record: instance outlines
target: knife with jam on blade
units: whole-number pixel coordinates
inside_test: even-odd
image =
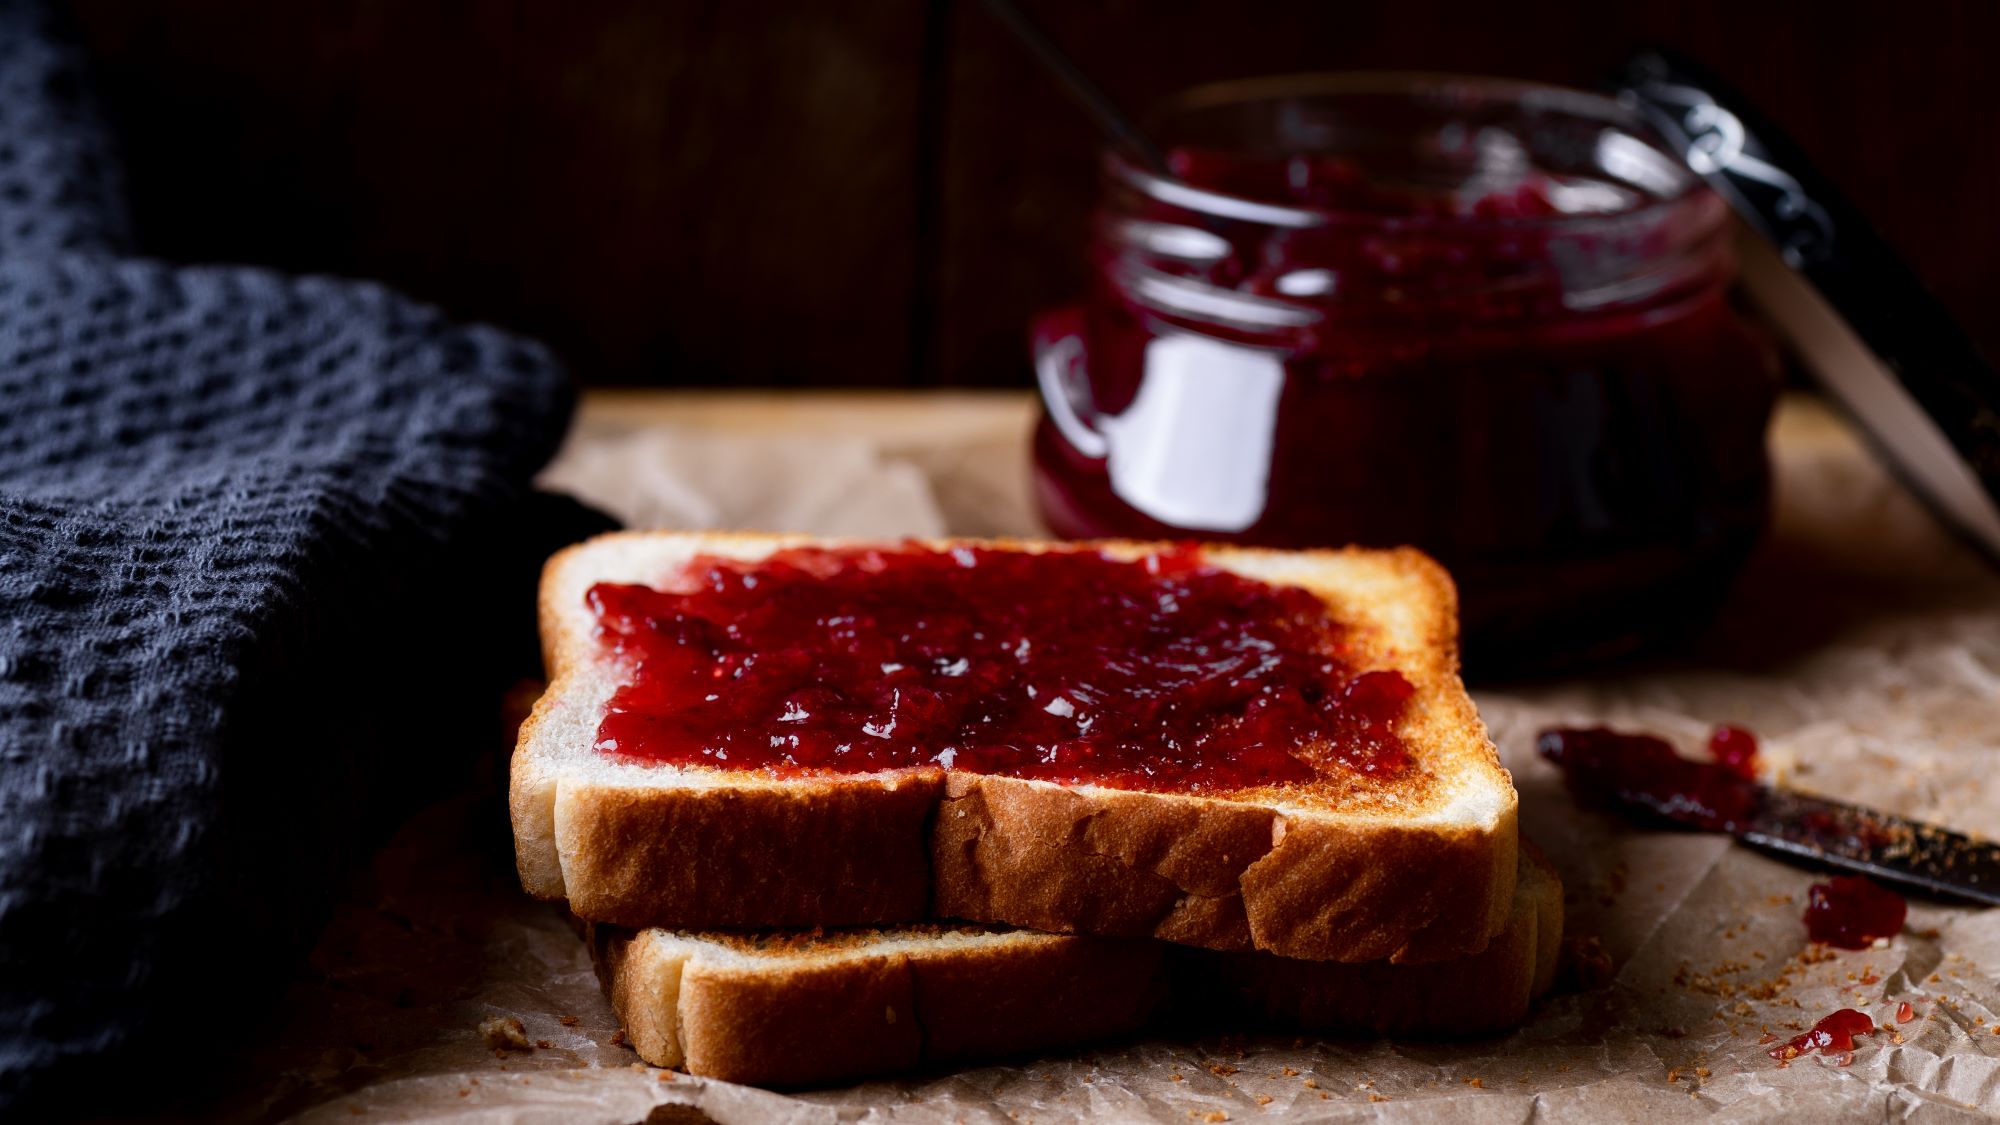
[[[1755,778],[1754,739],[1745,732],[1725,726],[1710,743],[1718,760],[1707,762],[1681,757],[1664,739],[1597,728],[1551,729],[1540,733],[1536,744],[1541,755],[1559,767],[1574,792],[1620,807],[1640,810],[1687,827],[1728,833],[1756,847],[1947,896],[2000,906],[2000,845],[1905,818],[1760,784]]]

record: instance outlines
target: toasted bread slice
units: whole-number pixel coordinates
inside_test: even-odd
[[[622,761],[593,748],[607,702],[628,675],[600,646],[585,594],[597,582],[663,585],[699,555],[755,561],[781,548],[825,541],[760,534],[624,533],[600,537],[556,555],[545,571],[539,612],[551,685],[524,726],[512,761],[511,808],[523,886],[593,922],[687,930],[836,927],[954,918],[1108,937],[1148,937],[1209,948],[1335,961],[1427,961],[1478,952],[1507,923],[1516,867],[1516,794],[1457,675],[1455,593],[1445,572],[1414,550],[1283,551],[1203,546],[1201,561],[1252,579],[1311,591],[1347,629],[1359,670],[1396,669],[1415,687],[1399,729],[1413,767],[1392,783],[1331,767],[1313,784],[1195,795],[1075,785],[930,767],[811,777]],[[1019,551],[1091,550],[1137,559],[1164,545],[1115,542],[1082,545],[984,544]]]
[[[593,957],[631,1045],[646,1062],[728,1080],[762,1085],[801,1086],[1066,1047],[1136,1031],[1164,1012],[1200,1019],[1204,1032],[1220,1017],[1232,1025],[1344,1035],[1460,1036],[1495,1032],[1519,1024],[1554,979],[1562,929],[1562,886],[1544,859],[1524,847],[1507,926],[1483,952],[1464,958],[1413,965],[1306,962],[1263,954],[1226,954],[1150,941],[1090,938],[1011,930],[924,925],[870,931],[747,935],[701,935],[589,926]]]

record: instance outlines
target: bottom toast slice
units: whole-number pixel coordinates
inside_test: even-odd
[[[1554,979],[1563,926],[1562,885],[1545,857],[1524,842],[1508,925],[1483,952],[1451,960],[1416,964],[1308,962],[1255,953],[1219,953],[1139,939],[1106,939],[967,925],[917,925],[873,930],[698,934],[585,925],[592,955],[630,1044],[647,1063],[731,1081],[778,1087],[831,1083],[937,1065],[1066,1047],[1138,1030],[1157,1017],[1169,1016],[1211,1032],[1216,1022],[1344,1035],[1468,1035],[1497,1031],[1520,1023]]]

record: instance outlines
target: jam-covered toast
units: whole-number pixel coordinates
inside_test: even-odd
[[[523,886],[593,922],[684,930],[867,926],[946,918],[1335,961],[1424,961],[1478,952],[1506,924],[1516,864],[1515,793],[1457,676],[1454,594],[1445,572],[1414,550],[1275,551],[1212,545],[987,543],[849,544],[774,535],[633,533],[602,536],[557,555],[544,573],[539,614],[551,685],[522,729],[512,765],[511,808]]]
[[[709,934],[588,926],[593,956],[631,1046],[649,1063],[733,1081],[782,1086],[819,1084],[1066,1047],[1132,1032],[1163,1017],[1205,1035],[1223,1028],[1279,1029],[1342,1035],[1450,1036],[1483,1034],[1518,1025],[1553,981],[1563,929],[1562,889],[1545,859],[1523,846],[1507,926],[1481,953],[1417,965],[1305,962],[1263,954],[1226,954],[1150,941],[1092,938],[965,925],[917,924],[876,930]]]

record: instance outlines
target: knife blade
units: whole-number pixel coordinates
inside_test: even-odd
[[[1540,754],[1563,770],[1567,783],[1580,795],[1697,829],[1728,833],[1759,849],[1851,871],[1941,895],[2000,906],[2000,844],[1884,812],[1758,783],[1737,767],[1680,757],[1668,743],[1654,736],[1623,734],[1602,728],[1545,730],[1537,737]]]
[[[1745,819],[1733,827],[1735,836],[1754,846],[1938,893],[2000,906],[2000,845],[1929,824],[1823,798],[1763,786],[1762,800]]]

